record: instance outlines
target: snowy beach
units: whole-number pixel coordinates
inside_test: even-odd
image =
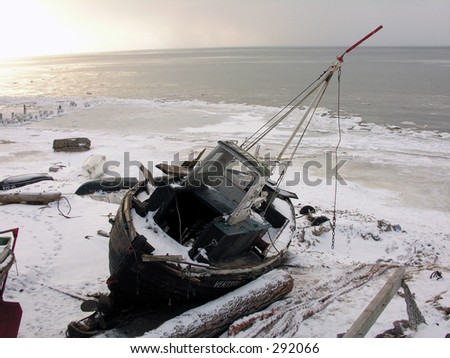
[[[44,181],[4,192],[61,192],[65,199],[43,206],[15,204],[0,205],[1,229],[20,228],[16,249],[17,265],[10,271],[4,300],[20,302],[24,312],[18,337],[64,337],[67,324],[86,315],[79,308],[82,299],[99,292],[107,293],[108,263],[108,238],[98,235],[99,230],[109,232],[108,216],[115,215],[118,205],[115,199],[109,202],[73,194],[79,186],[91,178],[81,165],[92,154],[100,154],[116,165],[112,169],[124,176],[139,176],[138,163],[143,163],[157,176],[159,171],[153,166],[162,162],[182,161],[206,148],[210,150],[218,140],[228,139],[242,141],[275,113],[279,108],[259,105],[215,103],[198,100],[141,100],[105,98],[50,97],[44,101],[29,97],[2,101],[5,112],[19,111],[27,104],[29,117],[0,125],[0,165],[3,179],[10,176],[33,173],[45,173],[53,177],[53,181]],[[299,214],[296,237],[291,245],[288,260],[282,268],[294,277],[294,289],[286,298],[266,309],[257,322],[237,334],[224,333],[224,337],[334,337],[347,330],[388,279],[396,266],[406,266],[406,280],[427,323],[407,333],[408,337],[444,337],[450,330],[448,311],[450,304],[449,280],[450,266],[450,190],[448,182],[450,175],[449,133],[367,123],[359,116],[345,115],[342,119],[342,143],[339,150],[341,182],[338,186],[336,236],[333,250],[329,224],[325,223],[319,229],[311,227]],[[297,211],[304,205],[314,205],[318,214],[333,217],[334,181],[329,169],[336,165],[330,155],[337,141],[336,115],[324,108],[317,112],[283,187],[298,194],[299,200],[294,201]],[[408,319],[404,297],[396,294],[366,337],[373,337],[393,327],[393,321]],[[52,145],[54,138],[88,137],[92,143],[90,151],[74,153],[53,152]],[[276,152],[286,140],[296,122],[288,122],[271,135],[262,152]],[[270,324],[267,312],[282,312],[279,324]],[[43,119],[37,115],[45,110],[54,112]],[[328,295],[332,297],[319,309],[315,308]],[[357,278],[368,275],[369,279],[358,285]],[[109,336],[123,336],[125,332],[111,332]],[[436,271],[443,275],[439,280],[431,274]],[[49,167],[60,166],[57,172],[49,172]]]

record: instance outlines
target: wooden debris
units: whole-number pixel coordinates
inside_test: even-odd
[[[377,276],[381,275],[388,270],[398,266],[388,265],[369,265],[361,264],[354,267],[343,275],[334,279],[327,279],[322,283],[313,287],[306,288],[302,285],[295,287],[295,291],[283,301],[277,302],[272,305],[272,309],[259,312],[243,318],[233,324],[228,331],[228,335],[240,338],[260,338],[265,337],[269,338],[280,337],[293,337],[297,336],[302,322],[307,319],[322,311],[329,305],[336,300],[368,282]],[[369,266],[370,270],[366,271]]]
[[[398,320],[393,322],[393,328],[385,331],[380,334],[376,335],[376,338],[403,338],[407,337],[404,331],[411,330],[417,330],[418,325],[422,323],[426,323],[425,319],[421,313],[415,301],[414,297],[406,283],[405,280],[402,280],[401,286],[405,293],[401,296],[405,299],[407,308],[408,320]]]
[[[102,230],[98,230],[97,233],[97,235],[109,238],[110,237],[109,233],[105,232],[107,231]]]
[[[399,267],[390,278],[379,292],[349,329],[343,336],[345,338],[360,338],[364,337],[395,294],[399,288],[404,277],[405,271],[405,267]]]
[[[426,323],[425,319],[421,313],[409,288],[404,280],[402,280],[401,286],[403,289],[405,294],[405,298],[407,309],[408,317],[411,324],[411,328],[416,329],[418,325],[422,323]]]
[[[187,175],[189,171],[189,169],[185,167],[173,165],[170,165],[166,163],[161,163],[156,165],[156,168],[160,169],[163,173],[176,176],[183,177]]]
[[[142,261],[145,262],[162,262],[169,261],[173,262],[184,263],[184,261],[183,256],[179,255],[153,255],[143,254],[142,257]]]
[[[142,164],[140,166],[140,170],[151,185],[155,186],[156,184],[153,176],[151,172]]]
[[[8,204],[19,203],[37,205],[45,205],[51,202],[56,201],[60,199],[62,194],[59,192],[55,192],[51,193],[20,193],[4,194],[0,194],[0,204]]]
[[[86,151],[90,150],[91,145],[91,141],[87,138],[83,137],[75,138],[55,139],[53,142],[53,148],[56,153],[61,151],[66,152],[77,152]]]
[[[231,324],[241,317],[254,313],[268,306],[281,298],[291,291],[293,287],[293,279],[287,272],[280,270],[273,270],[248,284],[229,293],[218,299],[196,308],[190,310],[166,322],[156,329],[145,334],[145,337],[174,338],[180,337],[187,338],[195,338],[216,337],[228,329]]]

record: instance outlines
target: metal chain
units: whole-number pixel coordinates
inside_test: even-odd
[[[332,230],[332,239],[331,248],[334,249],[335,247],[336,222],[336,211],[337,199],[338,177],[338,151],[341,141],[342,137],[341,132],[340,109],[340,102],[341,68],[339,68],[338,72],[337,107],[337,112],[338,134],[338,142],[335,148],[335,167],[334,198],[333,217],[331,226]]]

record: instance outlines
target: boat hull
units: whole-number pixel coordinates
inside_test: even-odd
[[[289,244],[279,250],[277,254],[265,259],[256,260],[252,263],[243,264],[239,262],[229,264],[225,266],[213,266],[184,261],[168,256],[167,260],[161,259],[153,260],[152,252],[154,248],[147,242],[146,238],[135,230],[131,214],[133,198],[139,190],[137,186],[129,191],[123,200],[116,216],[110,235],[109,252],[110,276],[107,282],[111,300],[117,306],[127,306],[139,303],[171,303],[191,301],[209,301],[244,285],[265,273],[277,267],[282,263]],[[289,198],[282,199],[289,203],[292,215],[289,219],[290,225],[286,225],[285,230],[290,230],[292,236],[295,220],[294,210]]]

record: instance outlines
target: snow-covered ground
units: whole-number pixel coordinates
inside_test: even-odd
[[[108,217],[116,212],[118,204],[75,195],[74,191],[90,177],[81,165],[92,154],[104,154],[114,170],[125,176],[138,176],[138,161],[143,163],[158,174],[154,166],[163,161],[172,161],[178,152],[180,160],[211,146],[219,139],[242,139],[258,127],[272,110],[266,107],[221,104],[213,105],[201,102],[105,101],[70,108],[68,98],[63,104],[64,113],[51,115],[51,119],[34,118],[30,121],[0,124],[0,156],[1,180],[9,176],[32,173],[47,173],[55,179],[3,192],[61,192],[65,199],[43,206],[19,204],[0,205],[1,230],[20,227],[16,249],[17,265],[10,272],[4,297],[5,301],[20,302],[24,312],[18,337],[64,337],[67,324],[86,315],[80,311],[80,299],[99,292],[108,292],[105,282],[108,277],[108,239],[96,233],[100,230],[109,231]],[[288,260],[282,268],[294,277],[294,289],[285,299],[269,307],[254,320],[247,316],[248,328],[236,333],[225,333],[223,337],[333,337],[347,330],[392,274],[395,267],[405,265],[407,282],[427,323],[406,334],[411,337],[443,337],[450,332],[450,323],[444,310],[450,308],[450,189],[448,185],[450,148],[448,134],[381,127],[350,117],[343,120],[343,139],[338,158],[346,161],[339,170],[345,182],[338,185],[337,208],[337,223],[334,248],[329,223],[313,229],[304,217],[299,216],[296,237],[291,246]],[[334,186],[326,183],[334,164],[326,154],[336,143],[336,127],[332,115],[325,111],[317,115],[319,122],[313,124],[285,186],[300,197],[294,202],[298,211],[304,204],[314,205],[318,215],[333,216]],[[396,295],[368,333],[369,338],[392,328],[395,320],[408,319],[404,297]],[[92,143],[91,151],[74,153],[53,152],[52,145],[54,138],[89,137]],[[270,137],[266,150],[276,151],[286,138],[294,123],[287,123]],[[48,173],[49,168],[55,165],[62,167],[59,171]],[[435,270],[442,274],[441,280],[431,275]]]

